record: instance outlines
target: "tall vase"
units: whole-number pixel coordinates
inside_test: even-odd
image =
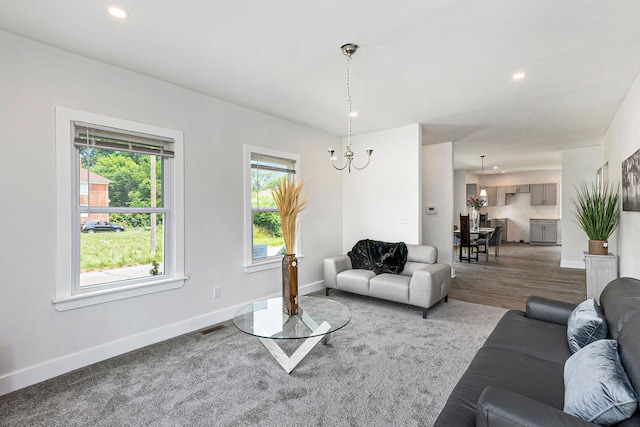
[[[282,294],[283,302],[282,306],[283,308],[283,312],[289,315],[294,315],[298,314],[298,261],[294,254],[284,254],[282,261],[282,283],[283,289]]]
[[[472,209],[472,230],[476,231],[479,229],[479,225],[480,213],[479,209],[473,208]]]

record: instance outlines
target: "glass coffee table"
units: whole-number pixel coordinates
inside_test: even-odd
[[[317,346],[320,341],[329,342],[330,334],[346,326],[351,318],[350,310],[343,305],[327,298],[322,298],[303,296],[299,298],[299,311],[297,315],[288,315],[282,312],[282,297],[273,298],[252,303],[239,310],[234,316],[233,320],[236,327],[243,332],[259,338],[262,343],[288,374]],[[277,340],[290,340],[293,339],[304,340],[290,357],[277,345]]]

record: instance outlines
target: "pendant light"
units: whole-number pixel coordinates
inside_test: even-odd
[[[482,165],[481,184],[481,189],[479,195],[479,197],[487,197],[487,193],[486,188],[484,185],[484,159],[485,155],[481,155]]]

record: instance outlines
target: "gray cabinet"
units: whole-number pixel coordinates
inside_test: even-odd
[[[557,205],[557,183],[549,183],[547,184],[531,184],[531,205]]]
[[[497,187],[496,188],[496,206],[502,206],[506,205],[506,187],[504,186],[499,186]]]
[[[492,186],[493,187],[486,187],[487,195],[487,202],[486,206],[496,206],[496,187]]]
[[[607,284],[618,277],[617,258],[614,254],[609,253],[608,255],[595,255],[585,252],[586,282],[586,298],[594,298],[599,304],[599,298],[602,291]]]
[[[475,197],[473,198],[477,197],[478,192],[477,185],[476,183],[467,183],[466,186],[466,196],[467,198],[470,196]]]
[[[525,193],[529,193],[530,191],[530,185],[528,184],[524,184],[520,185],[510,185],[505,187],[506,193],[507,194]]]
[[[506,203],[506,197],[505,186],[490,186],[486,187],[487,193],[487,206],[504,206]]]
[[[504,186],[497,187],[487,187],[487,206],[504,206],[506,203],[506,194],[504,190]]]
[[[493,228],[497,227],[498,225],[502,225],[501,243],[506,243],[507,241],[508,227],[507,229],[508,223],[508,219],[506,218],[492,218],[488,221],[490,221],[490,227]]]
[[[557,220],[551,219],[530,219],[530,244],[535,245],[555,245],[557,240]]]

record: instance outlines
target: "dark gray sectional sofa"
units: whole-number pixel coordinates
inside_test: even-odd
[[[506,313],[474,358],[454,389],[435,423],[436,427],[493,426],[595,426],[593,424],[563,412],[565,387],[564,382],[564,366],[571,353],[567,340],[567,321],[575,305],[537,297],[529,297],[525,312],[513,310]],[[609,283],[600,296],[600,302],[608,329],[608,338],[617,340],[620,360],[634,389],[640,393],[640,280],[622,277]],[[615,425],[622,427],[640,426],[640,413],[637,409],[632,417]]]

